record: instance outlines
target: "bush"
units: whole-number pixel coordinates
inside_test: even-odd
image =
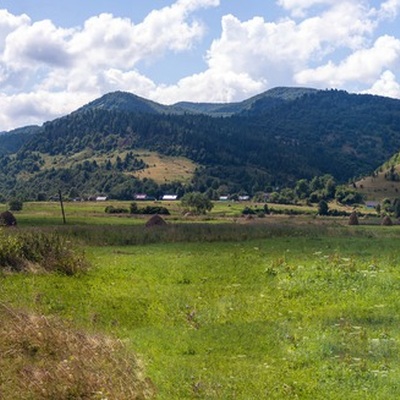
[[[170,213],[168,209],[164,207],[156,206],[146,206],[145,208],[141,209],[140,208],[140,213],[143,214],[155,214],[166,215],[170,215]]]
[[[136,202],[132,202],[130,206],[130,213],[133,214],[141,214],[150,215],[155,214],[166,215],[170,215],[170,213],[168,209],[164,207],[158,206],[147,206],[143,208],[138,207]]]
[[[7,234],[3,231],[0,231],[0,269],[9,270],[15,272],[41,270],[51,272],[58,272],[67,275],[73,275],[79,272],[84,271],[88,268],[88,264],[82,252],[75,249],[71,243],[65,238],[55,233],[29,232],[14,234]]]
[[[8,204],[9,206],[9,210],[12,211],[21,211],[23,208],[23,202],[21,200],[15,199],[11,199]]]
[[[107,206],[105,209],[105,212],[109,214],[118,214],[129,213],[129,210],[124,208],[111,206]]]
[[[329,215],[329,208],[328,204],[325,200],[321,200],[318,204],[318,213],[320,216],[324,216]]]
[[[255,215],[256,213],[257,212],[253,209],[249,207],[245,207],[242,211],[242,214],[245,215]]]

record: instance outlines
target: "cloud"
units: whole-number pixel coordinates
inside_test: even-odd
[[[14,16],[5,10],[0,10],[0,83],[1,87],[0,104],[3,114],[0,118],[0,130],[58,117],[109,91],[124,90],[165,103],[172,103],[183,100],[220,102],[241,100],[278,85],[302,85],[322,87],[337,87],[398,95],[395,71],[399,71],[400,61],[399,37],[384,34],[385,23],[395,23],[400,9],[400,0],[374,1],[375,9],[368,0],[276,0],[275,4],[287,13],[286,17],[273,21],[257,15],[245,21],[228,12],[222,17],[219,37],[214,37],[206,53],[199,56],[199,65],[206,65],[203,69],[170,85],[155,82],[146,72],[148,65],[160,65],[169,56],[179,53],[193,55],[197,46],[209,31],[203,21],[197,18],[199,9],[220,6],[220,0],[177,0],[170,5],[151,12],[139,23],[135,24],[128,18],[121,18],[105,13],[88,18],[81,26],[70,29],[59,27],[49,20],[33,22],[27,15]]]
[[[282,84],[290,79],[294,72],[301,70],[312,62],[318,62],[324,57],[341,48],[352,49],[357,49],[364,44],[366,36],[373,32],[373,25],[359,5],[343,2],[333,6],[319,16],[306,19],[298,23],[291,19],[286,19],[276,22],[268,22],[259,17],[243,22],[231,14],[222,18],[222,36],[218,39],[214,40],[208,53],[207,58],[210,69],[216,71],[231,71],[238,74],[246,73],[256,80],[268,80],[270,85]]]
[[[400,0],[388,0],[384,2],[383,2],[380,7],[377,13],[380,19],[393,19],[397,16],[400,9]]]
[[[4,51],[5,40],[8,35],[20,27],[29,25],[31,22],[30,18],[25,14],[18,16],[13,15],[4,9],[0,9],[0,51]]]
[[[316,68],[306,69],[295,74],[295,80],[298,84],[305,85],[311,84],[320,86],[328,85],[334,87],[343,87],[347,82],[370,83],[377,79],[384,69],[393,67],[399,63],[400,57],[400,40],[393,37],[385,35],[377,39],[371,48],[359,50],[353,53],[337,65],[331,61],[324,65]]]
[[[67,47],[67,39],[72,34],[72,30],[67,30],[55,27],[50,20],[44,20],[30,25],[25,24],[20,26],[6,37],[3,61],[9,66],[17,68],[24,68],[27,64],[33,67],[40,65],[55,66],[69,66],[69,57]]]
[[[2,112],[0,115],[0,131],[28,125],[53,119],[58,116],[64,115],[92,100],[92,96],[88,95],[84,92],[76,93],[61,92],[35,91],[36,92],[22,93],[11,95],[0,94],[0,108]]]
[[[238,73],[231,71],[227,71],[210,69],[206,71],[180,80],[176,85],[164,86],[163,85],[158,87],[150,93],[151,98],[163,103],[170,104],[184,100],[196,102],[230,102],[240,98],[245,98],[260,92],[267,87],[265,80],[256,80],[246,73]]]
[[[385,70],[381,75],[378,80],[374,83],[370,89],[363,91],[363,93],[373,94],[378,95],[396,98],[400,98],[400,84],[396,80],[396,76],[389,70]]]
[[[49,19],[33,23],[27,15],[15,16],[4,10],[0,10],[0,83],[3,94],[0,99],[0,105],[4,114],[0,119],[1,129],[8,129],[22,124],[39,122],[62,115],[80,105],[76,100],[88,101],[110,90],[131,90],[145,95],[154,89],[154,83],[135,69],[138,62],[159,60],[166,52],[181,52],[191,49],[204,35],[205,29],[202,23],[194,18],[192,14],[198,9],[219,6],[219,0],[179,0],[170,6],[157,10],[153,10],[141,23],[135,24],[128,18],[118,18],[106,13],[89,18],[81,28],[65,29],[56,26]]]
[[[291,12],[292,16],[297,17],[305,17],[305,11],[317,5],[324,5],[337,4],[341,0],[278,0],[276,3],[285,9]]]

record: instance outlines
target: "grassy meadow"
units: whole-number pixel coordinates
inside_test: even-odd
[[[140,361],[146,376],[152,381],[156,399],[396,399],[400,397],[400,300],[398,295],[400,287],[400,227],[371,225],[347,226],[344,219],[315,219],[312,215],[297,217],[270,216],[248,223],[238,221],[234,206],[214,210],[208,221],[178,221],[177,212],[173,213],[166,228],[146,230],[143,218],[119,217],[104,214],[104,204],[66,204],[68,226],[62,227],[56,203],[29,203],[17,216],[21,231],[56,231],[83,246],[91,267],[85,272],[70,276],[58,273],[0,273],[0,304],[16,310],[24,310],[60,320],[92,335],[100,334],[121,341]],[[8,377],[0,372],[0,397]],[[27,399],[48,399],[44,395]],[[89,398],[114,398],[97,395]],[[76,394],[68,399],[83,399]]]

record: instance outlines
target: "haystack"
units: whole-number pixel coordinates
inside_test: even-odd
[[[155,214],[146,222],[145,226],[147,227],[162,226],[166,226],[167,224],[167,223],[162,217],[157,214]]]
[[[8,227],[17,225],[17,221],[14,215],[9,211],[5,211],[5,212],[0,213],[0,226],[6,226]]]
[[[383,219],[381,223],[382,225],[387,226],[392,226],[393,224],[392,220],[391,219],[387,214]]]
[[[358,225],[359,223],[356,211],[354,211],[350,214],[349,221],[349,225]]]

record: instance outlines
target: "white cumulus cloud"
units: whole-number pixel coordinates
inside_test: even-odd
[[[400,38],[392,32],[385,34],[386,25],[395,27],[400,9],[400,0],[277,0],[271,4],[287,15],[272,21],[266,16],[257,16],[244,20],[228,11],[222,16],[220,28],[211,39],[206,14],[200,20],[198,10],[221,6],[229,10],[229,3],[218,0],[175,0],[171,5],[151,11],[140,23],[107,13],[92,16],[75,28],[68,29],[58,26],[51,20],[32,21],[28,15],[13,15],[5,10],[0,10],[0,105],[2,112],[0,119],[0,131],[33,122],[38,123],[60,116],[109,91],[124,90],[165,103],[172,103],[183,100],[220,102],[241,100],[278,85],[297,85],[339,88],[399,97]],[[209,47],[198,58],[198,63],[193,73],[170,84],[155,81],[150,68],[163,70],[163,61],[177,56],[181,63],[187,53],[192,58],[204,38],[211,41]]]
[[[400,83],[396,81],[396,77],[392,71],[386,69],[381,75],[378,80],[374,83],[370,89],[363,91],[363,93],[367,93],[372,94],[396,98],[400,98]]]
[[[315,84],[319,86],[327,84],[334,87],[341,87],[349,82],[353,82],[366,83],[374,81],[381,74],[384,69],[393,67],[400,61],[400,40],[390,36],[385,35],[377,39],[371,48],[359,50],[353,53],[344,60],[338,64],[331,62],[316,68],[307,69],[297,73],[294,78],[298,84]]]

